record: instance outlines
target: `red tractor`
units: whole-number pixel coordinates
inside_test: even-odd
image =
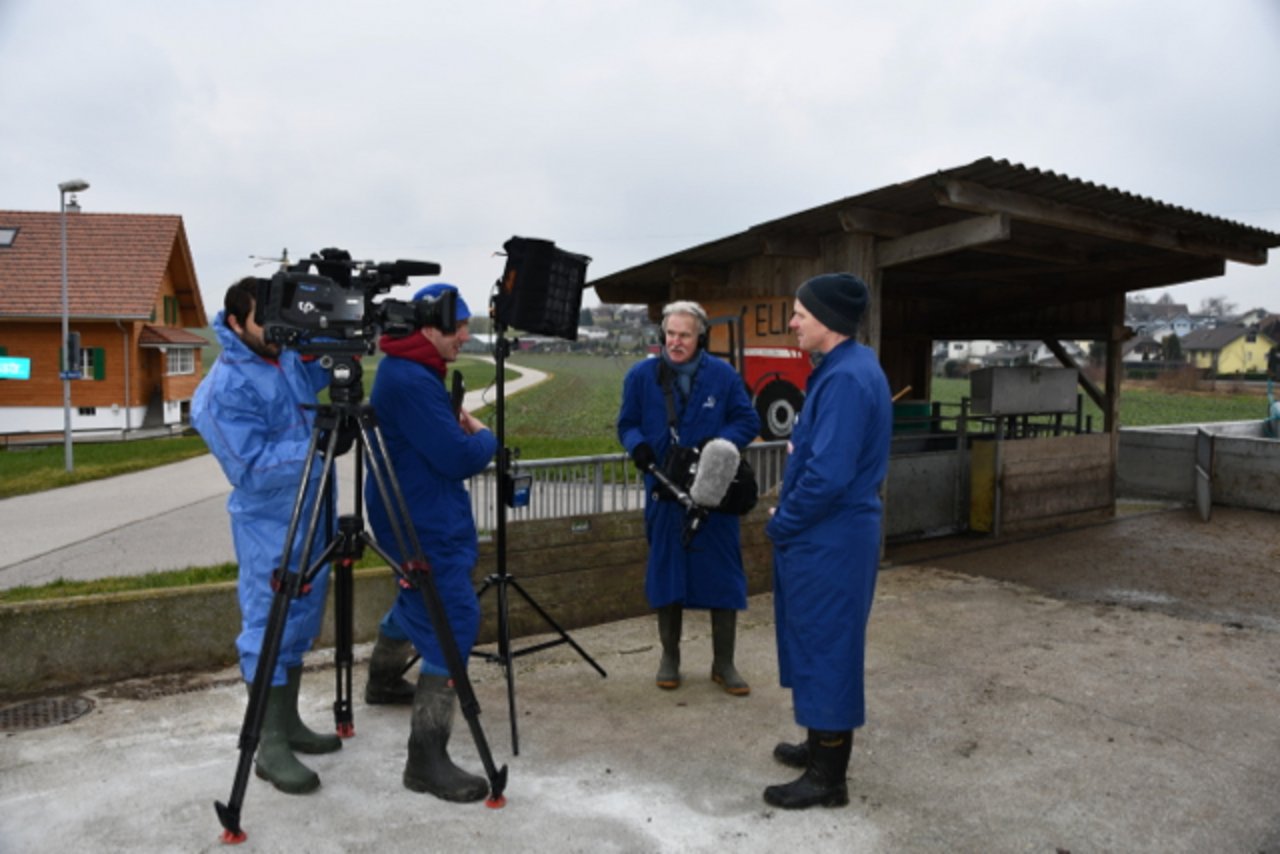
[[[761,436],[765,441],[789,438],[804,400],[804,389],[812,368],[809,355],[799,348],[784,345],[745,347],[742,317],[725,316],[711,319],[713,342],[720,343],[713,330],[720,326],[726,327],[727,348],[723,350],[708,348],[709,352],[728,360],[741,375],[761,422]]]

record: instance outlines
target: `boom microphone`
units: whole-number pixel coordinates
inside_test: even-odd
[[[736,446],[731,442],[722,438],[714,438],[707,442],[700,452],[699,460],[694,478],[689,490],[689,496],[697,504],[703,507],[713,509],[721,504],[730,487],[739,468],[740,454]]]

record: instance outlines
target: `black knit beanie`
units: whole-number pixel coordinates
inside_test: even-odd
[[[810,278],[797,289],[796,298],[813,316],[833,331],[854,338],[860,321],[869,301],[869,291],[864,282],[857,276],[847,273],[829,273]]]

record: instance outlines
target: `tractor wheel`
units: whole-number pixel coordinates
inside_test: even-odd
[[[783,380],[773,380],[764,386],[756,398],[754,404],[761,421],[761,437],[766,440],[777,440],[789,437],[793,429],[796,417],[803,404],[804,393],[790,383]]]

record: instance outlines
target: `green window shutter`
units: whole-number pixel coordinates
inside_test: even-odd
[[[156,314],[155,307],[153,306],[150,314],[149,321],[150,322],[154,323],[156,319]]]
[[[99,347],[93,348],[93,380],[103,380],[105,377],[105,348]]]

